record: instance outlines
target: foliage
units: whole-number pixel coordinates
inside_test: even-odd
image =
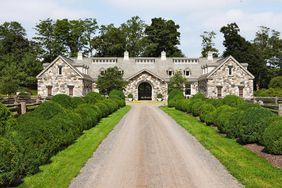
[[[125,96],[123,92],[119,90],[113,89],[115,90],[110,91],[109,96],[111,98],[116,98],[116,97],[120,99],[123,99],[124,101],[125,97]]]
[[[222,133],[226,133],[229,137],[231,137],[235,134],[237,133],[236,125],[235,127],[229,126],[230,125],[229,122],[232,116],[233,116],[237,109],[233,107],[231,107],[227,105],[224,105],[217,108],[212,115],[213,115],[213,123],[217,126],[218,130]]]
[[[228,105],[232,107],[238,107],[236,106],[240,105],[244,103],[244,100],[241,98],[237,96],[233,95],[228,95],[224,97],[222,101],[224,105],[225,104]]]
[[[205,103],[205,102],[201,100],[198,100],[192,104],[191,107],[191,111],[194,116],[199,116],[201,111],[201,106],[206,104]]]
[[[230,126],[233,127],[237,126],[238,128],[238,137],[242,143],[253,143],[257,142],[262,144],[262,136],[264,131],[269,124],[269,123],[271,119],[274,115],[273,114],[270,110],[264,108],[258,107],[252,107],[247,110],[243,111],[237,117],[237,121],[232,121],[235,119],[231,118],[230,121]]]
[[[133,94],[131,93],[129,93],[128,96],[128,98],[133,98]]]
[[[86,103],[93,104],[97,103],[97,102],[102,100],[105,98],[98,93],[94,92],[89,92],[84,98],[84,100]]]
[[[254,92],[255,97],[256,96],[265,97],[282,97],[282,89],[280,88],[270,88],[268,89],[261,89]]]
[[[170,79],[168,83],[168,92],[172,91],[174,89],[178,90],[183,91],[184,87],[188,82],[186,78],[182,75],[181,71],[176,71],[175,73]]]
[[[206,126],[202,123],[197,120],[196,118],[171,108],[165,107],[161,107],[161,109],[171,116],[174,120],[191,134],[208,150],[225,166],[228,171],[246,187],[270,187],[268,188],[277,187],[281,187],[282,175],[282,171],[278,168],[275,167],[266,160],[243,146],[237,143],[236,140],[226,138],[218,133],[217,130],[212,127]]]
[[[215,48],[215,45],[213,41],[215,39],[216,33],[213,31],[209,32],[207,31],[203,31],[205,32],[201,35],[200,35],[202,39],[202,53],[201,51],[202,57],[206,57],[208,56],[208,52],[213,52],[213,57],[217,57],[219,56],[218,49]]]
[[[169,94],[168,101],[168,105],[169,107],[173,107],[175,106],[177,101],[185,98],[184,97],[184,96],[182,91],[177,89],[174,89],[170,91]]]
[[[270,89],[271,88],[275,88],[282,89],[282,76],[279,76],[272,78],[269,84]]]
[[[282,119],[281,117],[278,119],[273,121],[265,130],[263,134],[263,144],[265,145],[265,149],[270,153],[281,155],[282,153]]]
[[[151,21],[151,25],[147,26],[145,30],[146,39],[145,37],[145,39],[147,43],[143,56],[152,57],[159,57],[162,51],[166,51],[167,56],[170,57],[182,57],[183,55],[181,51],[181,50],[176,46],[180,44],[180,33],[178,30],[180,27],[172,20],[166,20],[162,18],[153,18]]]
[[[123,73],[117,66],[110,68],[106,69],[105,73],[98,76],[97,83],[97,88],[98,88],[100,93],[104,94],[108,94],[113,90],[118,90],[122,91],[126,85],[127,83],[123,78]]]
[[[69,109],[71,109],[75,107],[73,103],[71,102],[73,101],[71,97],[67,95],[63,94],[58,94],[54,96],[53,96],[51,100],[59,104],[63,107]]]
[[[5,134],[4,133],[8,130],[8,129],[16,124],[15,120],[12,115],[12,114],[6,106],[4,106],[1,102],[0,104],[0,136]]]
[[[191,99],[194,100],[198,99],[201,100],[205,100],[206,98],[204,94],[200,92],[196,93],[195,95],[193,95]]]
[[[200,106],[199,115],[201,120],[208,124],[208,125],[213,123],[213,118],[212,113],[217,109],[211,104],[207,103],[205,104]]]
[[[157,96],[157,98],[163,98],[163,95],[160,93],[158,93]]]

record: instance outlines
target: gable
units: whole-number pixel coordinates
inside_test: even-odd
[[[42,77],[45,73],[53,68],[58,65],[59,67],[59,65],[63,65],[68,67],[76,74],[82,78],[83,78],[83,75],[74,67],[64,58],[61,56],[59,56],[51,63],[35,77],[38,78]]]
[[[147,74],[146,73],[164,82],[166,80],[160,77],[154,73],[148,70],[144,69],[140,71],[127,78],[126,79],[126,80],[130,80],[143,74]]]
[[[240,72],[245,75],[250,77],[250,79],[254,79],[255,77],[243,66],[234,58],[231,56],[227,57],[229,58],[225,58],[223,62],[217,67],[208,74],[207,78],[211,78],[212,77],[220,70],[225,69],[229,66],[233,66],[234,68],[233,72],[234,71],[238,73]],[[227,73],[227,71],[222,71],[225,73]]]

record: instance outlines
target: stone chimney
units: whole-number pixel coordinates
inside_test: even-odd
[[[209,61],[213,61],[213,52],[211,51],[208,52],[207,60]]]
[[[124,60],[129,60],[129,53],[130,52],[126,51],[124,53]]]
[[[83,56],[82,52],[78,52],[77,55],[77,60],[83,60]]]
[[[166,60],[166,53],[167,52],[163,51],[161,53],[161,60]]]

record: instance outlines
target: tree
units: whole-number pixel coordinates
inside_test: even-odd
[[[170,57],[174,56],[175,57],[179,57],[183,56],[181,50],[176,46],[180,44],[180,32],[178,31],[179,27],[173,20],[166,20],[162,18],[153,18],[152,21],[151,25],[147,26],[145,30],[146,37],[145,38],[147,44],[143,55],[145,56],[156,57],[160,56],[160,55],[162,51],[166,51],[167,56]]]
[[[219,53],[218,55],[218,50],[214,47],[215,45],[213,41],[215,39],[216,33],[213,31],[209,32],[207,31],[203,31],[205,32],[201,35],[200,35],[202,39],[202,53],[201,51],[202,57],[206,57],[208,56],[208,52],[213,52],[213,57],[218,57]]]
[[[123,72],[117,67],[111,67],[113,68],[108,68],[104,73],[99,75],[97,81],[97,88],[98,88],[100,93],[107,95],[114,89],[122,91],[126,85],[128,83],[124,80],[123,79]]]
[[[168,93],[171,93],[169,92],[175,89],[178,90],[183,91],[183,90],[185,86],[188,82],[189,81],[185,78],[183,76],[181,72],[182,71],[176,71],[174,75],[170,78],[168,85]]]
[[[0,84],[0,89],[1,93],[10,95],[16,93],[19,87],[19,80],[17,79],[18,71],[15,65],[11,64],[10,64],[6,66],[2,72],[0,79],[1,79]]]
[[[124,54],[125,49],[126,51],[126,36],[124,32],[119,28],[116,27],[112,24],[106,26],[104,25],[103,24],[100,28],[100,35],[97,37],[93,39],[92,44],[95,49],[96,49],[96,53],[95,56],[102,57],[109,56],[118,57],[122,57]]]
[[[145,33],[144,33],[146,26],[145,22],[142,20],[137,16],[136,16],[134,17],[133,17],[124,23],[120,26],[121,30],[125,33],[126,39],[126,50],[129,51],[129,54],[134,57],[137,57],[141,55],[144,51],[144,50],[146,43],[144,39]]]
[[[258,88],[263,87],[263,78],[266,76],[267,72],[267,68],[263,60],[263,58],[259,52],[257,47],[248,41],[239,34],[240,30],[237,24],[235,23],[230,23],[232,24],[227,24],[227,26],[223,26],[220,31],[224,34],[224,40],[223,45],[225,46],[225,50],[223,54],[223,57],[227,57],[227,56],[231,55],[241,63],[248,63],[248,69],[255,77],[255,89],[260,89]]]

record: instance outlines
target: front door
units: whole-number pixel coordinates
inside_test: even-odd
[[[144,82],[140,84],[138,88],[138,100],[152,100],[152,89],[151,85],[147,82]]]

